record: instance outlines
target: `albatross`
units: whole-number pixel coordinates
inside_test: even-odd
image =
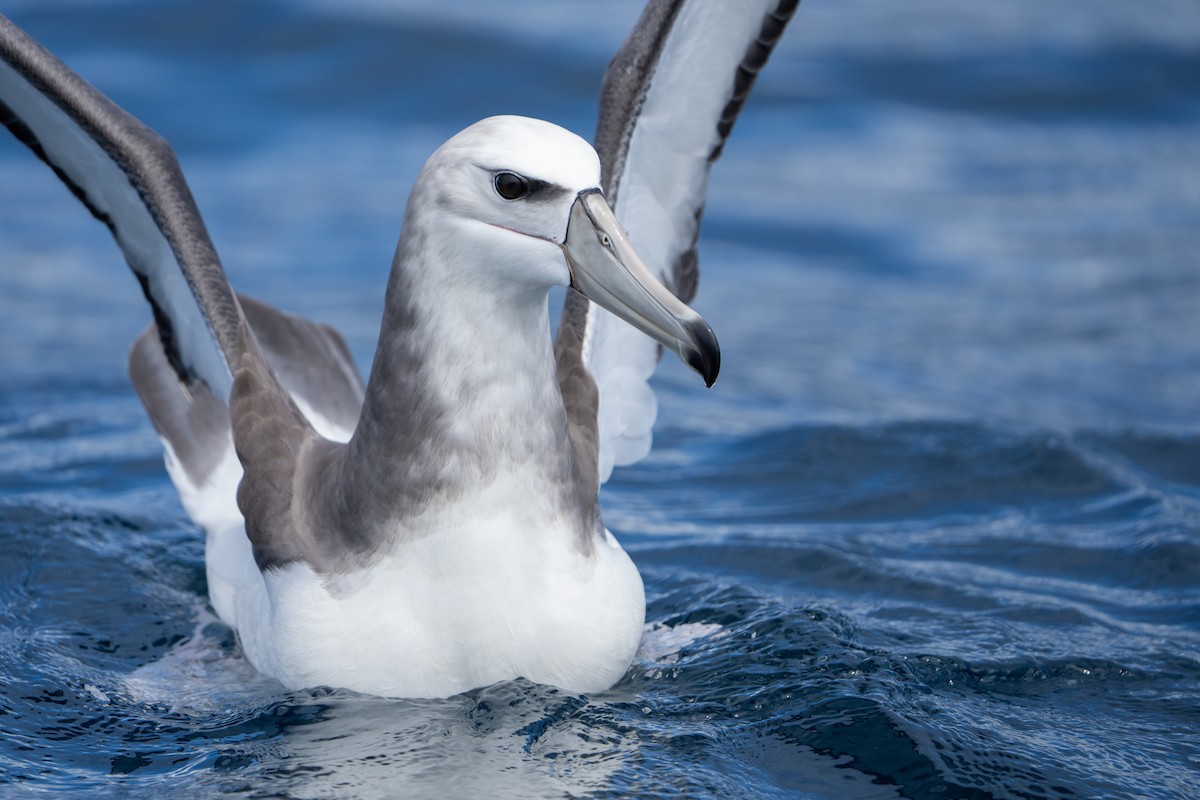
[[[210,602],[256,668],[290,688],[328,685],[386,696],[441,697],[519,677],[585,694],[610,688],[629,670],[643,632],[646,599],[638,569],[602,522],[597,491],[614,466],[632,463],[646,454],[657,407],[647,382],[663,351],[673,351],[711,386],[719,373],[720,351],[710,326],[688,306],[697,282],[696,243],[708,174],[759,71],[798,1],[651,0],[603,80],[596,146],[549,122],[514,116],[487,117],[452,137],[429,157],[411,190],[389,278],[377,350],[365,385],[338,333],[233,291],[175,157],[163,139],[96,90],[6,18],[0,16],[0,119],[109,228],[150,304],[154,321],[130,350],[129,375],[164,448],[167,470],[189,515],[205,533]],[[550,336],[548,291],[569,287],[556,338]]]

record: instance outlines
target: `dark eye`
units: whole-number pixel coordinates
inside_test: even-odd
[[[511,172],[502,172],[497,174],[494,180],[494,185],[497,192],[501,197],[507,200],[515,200],[526,195],[529,189],[527,181],[521,176]]]

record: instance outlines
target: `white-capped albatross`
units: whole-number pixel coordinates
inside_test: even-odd
[[[676,353],[711,385],[720,369],[718,344],[707,324],[685,304],[696,291],[695,247],[708,173],[756,76],[798,0],[730,4],[717,0],[652,0],[605,76],[596,148],[554,124],[520,117],[488,117],[451,138],[429,158],[412,188],[391,272],[376,355],[365,387],[338,333],[233,293],[173,154],[166,142],[99,93],[4,17],[0,17],[0,121],[46,162],[114,236],[152,307],[154,322],[129,355],[131,378],[164,446],[168,470],[188,513],[205,531],[209,597],[255,667],[289,687],[335,686],[388,696],[437,697],[520,677],[577,692],[604,691],[625,674],[641,639],[646,601],[637,568],[602,523],[596,493],[614,465],[637,461],[648,449],[656,402],[646,383],[664,347]],[[546,298],[552,286],[570,286],[556,342],[551,340]]]

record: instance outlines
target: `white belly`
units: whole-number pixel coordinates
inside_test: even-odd
[[[534,524],[545,516],[536,497],[514,505],[511,494],[526,487],[497,486],[468,504],[441,512],[423,523],[422,532],[366,569],[325,580],[301,562],[259,573],[233,499],[241,470],[231,452],[212,482],[201,488],[188,486],[180,470],[170,469],[189,513],[208,533],[206,557],[210,596],[219,617],[236,629],[246,655],[256,668],[292,688],[327,685],[387,696],[441,697],[519,677],[577,692],[605,690],[622,677],[636,653],[643,627],[645,604],[642,580],[630,558],[608,533],[585,553],[573,531]]]
[[[348,575],[329,588],[304,564],[293,564],[266,574],[265,590],[269,598],[269,630],[262,630],[265,618],[252,610],[238,621],[251,661],[292,688],[325,684],[381,695],[416,697],[444,696],[519,677],[583,693],[606,689],[622,677],[638,647],[643,626],[644,598],[641,578],[628,556],[610,536],[587,557],[565,548],[516,544],[518,536],[528,543],[534,536],[529,532],[492,530],[482,537],[478,531],[438,531],[360,574]]]

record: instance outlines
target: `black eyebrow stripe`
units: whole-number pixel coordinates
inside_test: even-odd
[[[548,182],[537,179],[522,176],[526,182],[531,193],[535,192],[544,191],[554,185]]]
[[[550,196],[567,193],[569,190],[561,185],[541,180],[526,177],[525,179],[529,188],[529,192],[528,196],[532,197],[537,196]]]
[[[494,183],[496,177],[503,173],[511,173],[520,177],[525,180],[528,187],[528,193],[526,197],[536,198],[541,197],[550,197],[561,194],[566,194],[571,191],[562,185],[539,179],[529,177],[515,170],[506,168],[490,168],[475,164],[485,170],[491,175]]]

